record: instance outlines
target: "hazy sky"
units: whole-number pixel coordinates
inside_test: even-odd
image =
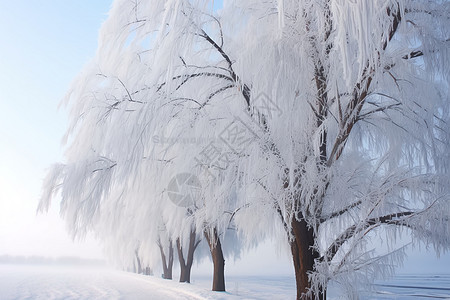
[[[112,0],[74,0],[70,1],[48,0],[31,1],[27,0],[18,0],[12,1],[0,0],[0,36],[1,40],[0,53],[0,254],[35,255],[79,255],[89,257],[100,257],[100,251],[88,243],[74,244],[64,231],[64,224],[58,217],[58,206],[54,205],[49,214],[36,216],[36,209],[45,172],[49,165],[62,159],[61,139],[66,127],[66,111],[57,107],[74,77],[94,55],[96,50],[98,31],[109,10]]]
[[[36,209],[41,191],[41,184],[48,166],[63,159],[62,150],[60,141],[66,129],[66,110],[56,108],[68,88],[71,81],[94,55],[97,47],[97,35],[102,22],[106,19],[112,0],[73,0],[69,1],[53,0],[16,0],[12,1],[0,0],[0,207],[0,254],[58,256],[75,255],[88,258],[98,258],[102,257],[100,248],[91,237],[83,242],[73,242],[65,232],[64,225],[58,214],[59,205],[53,205],[48,214],[36,216]],[[269,271],[280,273],[292,273],[288,253],[281,253],[268,242],[256,254],[244,255],[243,260],[238,266],[230,262],[227,266],[227,271],[243,270],[250,274],[258,274]],[[431,253],[416,253],[406,263],[405,272],[445,272],[450,265],[450,255],[446,255],[440,260],[436,260]]]

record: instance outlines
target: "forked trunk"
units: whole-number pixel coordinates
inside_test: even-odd
[[[319,254],[314,247],[314,233],[312,228],[308,228],[307,223],[302,219],[299,221],[295,219],[291,223],[294,239],[290,243],[291,250],[295,272],[297,291],[297,299],[326,299],[326,291],[325,289],[318,294],[313,292],[306,294],[312,286],[308,278],[308,273],[314,271],[314,261],[319,258]]]
[[[172,279],[173,258],[173,248],[172,241],[170,241],[169,244],[169,255],[168,260],[165,254],[164,249],[160,243],[158,243],[158,245],[160,249],[162,261],[163,269],[163,278],[166,279]]]
[[[186,282],[190,283],[190,279],[191,269],[193,263],[194,253],[200,241],[196,241],[196,234],[195,230],[191,230],[189,240],[189,244],[187,256],[187,259],[185,260],[183,252],[183,250],[179,237],[176,241],[177,248],[179,261],[180,263],[180,282]]]
[[[224,270],[225,262],[219,237],[216,228],[215,227],[212,233],[207,230],[204,231],[204,235],[209,245],[214,267],[213,280],[212,291],[225,291],[225,285]]]

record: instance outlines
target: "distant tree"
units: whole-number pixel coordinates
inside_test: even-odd
[[[138,249],[136,249],[135,252],[136,262],[137,266],[137,270],[136,270],[138,274],[142,274],[143,272],[142,266],[141,263],[141,259],[139,258]]]
[[[150,276],[154,275],[153,274],[153,271],[151,267],[147,266],[144,270],[144,274]]]
[[[102,30],[96,59],[75,82],[70,96],[72,120],[68,134],[73,134],[65,165],[56,165],[49,174],[40,208],[46,209],[56,186],[61,190],[63,214],[74,231],[93,229],[105,234],[104,218],[113,210],[113,220],[125,220],[129,214],[135,215],[131,224],[123,222],[121,229],[132,233],[126,247],[143,238],[150,228],[154,237],[156,220],[162,216],[170,234],[179,232],[187,213],[167,201],[166,189],[175,174],[186,172],[195,174],[203,185],[191,217],[196,232],[203,232],[210,248],[215,268],[213,290],[224,290],[224,259],[221,243],[231,222],[248,241],[284,231],[292,255],[296,278],[298,299],[324,299],[329,280],[337,280],[352,295],[360,281],[390,272],[394,263],[402,258],[401,238],[411,238],[413,244],[423,243],[433,246],[437,253],[449,250],[449,165],[450,161],[449,50],[449,2],[436,0],[360,1],[323,0],[315,1],[225,1],[221,11],[212,11],[212,0],[139,1],[117,0]],[[370,240],[387,241],[388,248],[383,254]],[[174,237],[187,241],[192,230]],[[146,244],[156,240],[146,237]]]

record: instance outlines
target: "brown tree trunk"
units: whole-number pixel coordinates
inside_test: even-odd
[[[166,279],[172,279],[173,258],[173,248],[172,241],[170,241],[169,244],[169,256],[167,261],[167,259],[163,248],[161,244],[159,242],[158,244],[161,254],[163,269],[163,278]]]
[[[190,279],[191,269],[193,263],[194,253],[200,241],[196,241],[196,234],[195,230],[191,230],[189,240],[189,244],[187,256],[187,260],[185,260],[181,243],[179,237],[176,241],[177,248],[179,261],[180,263],[180,282],[186,282],[190,283]]]
[[[290,243],[291,250],[295,272],[297,291],[297,299],[326,299],[326,292],[325,288],[319,294],[312,292],[307,296],[306,294],[311,286],[310,282],[308,278],[308,273],[314,271],[314,261],[320,257],[320,255],[314,248],[314,233],[312,228],[308,228],[306,221],[302,219],[299,221],[295,219],[291,223],[294,239]]]
[[[214,228],[213,233],[207,230],[204,231],[204,235],[209,245],[214,267],[213,279],[213,283],[212,290],[215,291],[225,291],[225,285],[224,270],[225,262],[220,241],[216,228]]]

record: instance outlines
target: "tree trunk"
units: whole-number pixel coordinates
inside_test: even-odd
[[[169,257],[167,261],[167,259],[163,248],[161,244],[159,242],[158,244],[161,254],[163,269],[163,278],[166,279],[172,279],[173,258],[173,248],[172,241],[170,241],[169,244]]]
[[[306,294],[311,287],[308,277],[308,273],[314,271],[314,261],[320,257],[320,255],[314,248],[314,233],[312,228],[308,228],[306,221],[303,218],[299,221],[294,218],[291,223],[294,239],[290,243],[291,250],[295,272],[297,291],[297,299],[326,299],[326,290],[324,289],[319,294],[312,292],[308,295]]]
[[[137,264],[137,273],[140,274],[142,273],[142,268],[140,260],[138,253],[138,248],[137,250],[136,248],[135,253]]]
[[[204,231],[204,235],[209,245],[214,267],[213,279],[213,283],[212,290],[215,291],[225,291],[225,285],[224,270],[225,262],[223,254],[219,237],[215,227],[212,234],[207,230]]]
[[[195,230],[191,230],[189,240],[189,244],[187,256],[187,260],[185,260],[181,243],[179,237],[176,241],[177,248],[179,261],[180,263],[180,282],[186,282],[190,283],[190,279],[191,269],[193,263],[194,253],[200,241],[196,241],[196,234]]]
[[[145,275],[146,275],[150,276],[154,274],[153,273],[152,269],[148,266],[145,268],[145,273],[144,271]]]

